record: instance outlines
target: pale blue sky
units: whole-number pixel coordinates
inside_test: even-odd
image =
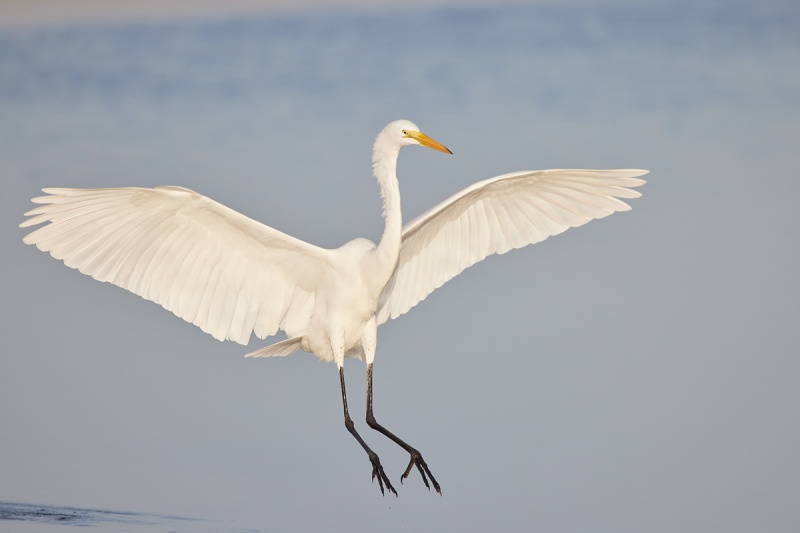
[[[157,21],[212,17],[285,14],[343,10],[376,11],[415,8],[426,8],[515,5],[553,4],[555,0],[405,0],[400,4],[393,0],[228,0],[224,2],[213,0],[47,0],[5,0],[0,7],[0,26],[29,27],[78,23],[93,23],[128,22],[132,20]],[[598,3],[599,0],[572,0],[575,5]],[[619,0],[615,4],[627,1]]]
[[[435,8],[382,14],[355,10],[107,24],[2,30],[0,34],[0,246],[5,250],[0,278],[0,499],[215,519],[208,530],[325,531],[443,531],[794,532],[800,525],[800,428],[796,423],[800,372],[798,215],[800,14],[795,3],[686,3],[628,6],[596,2],[587,7]],[[244,346],[218,342],[150,302],[81,275],[23,243],[19,223],[41,186],[184,185],[293,235],[327,247],[381,234],[380,203],[369,165],[372,138],[389,120],[409,117],[455,152],[453,156],[411,149],[402,152],[399,171],[406,220],[474,181],[517,169],[642,167],[652,171],[633,209],[468,269],[407,314],[380,329],[375,372],[377,419],[420,448],[444,490],[444,497],[428,493],[415,475],[399,488],[400,498],[381,497],[363,452],[343,427],[336,369],[304,354],[258,362],[240,357],[263,342]],[[363,424],[364,364],[347,362],[348,391],[355,420],[395,482],[406,465],[406,454]]]

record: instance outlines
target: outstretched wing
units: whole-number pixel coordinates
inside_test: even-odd
[[[636,176],[647,174],[646,170],[546,170],[516,172],[481,181],[461,191],[407,224],[403,230],[401,251],[395,272],[382,294],[378,318],[379,324],[403,314],[433,291],[468,267],[495,253],[499,254],[544,240],[548,237],[617,211],[630,210],[629,206],[617,198],[638,198],[641,194],[629,188],[646,183]]]
[[[314,301],[316,287],[327,266],[329,252],[266,226],[193,191],[177,187],[155,188],[71,189],[52,188],[43,190],[49,195],[32,199],[40,206],[25,213],[30,217],[19,226],[26,227],[42,223],[48,224],[28,234],[23,240],[93,278],[115,284],[159,304],[218,339],[230,339],[246,345],[252,332],[262,339],[280,330],[296,331],[305,327]]]

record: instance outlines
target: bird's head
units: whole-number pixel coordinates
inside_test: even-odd
[[[381,132],[381,136],[385,136],[390,141],[394,143],[398,146],[415,145],[420,145],[434,149],[445,153],[452,154],[450,150],[441,144],[420,131],[419,127],[412,122],[407,120],[398,120],[391,123]]]

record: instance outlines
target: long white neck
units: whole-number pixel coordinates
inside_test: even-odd
[[[402,218],[399,186],[396,173],[397,163],[400,147],[390,141],[383,135],[379,135],[375,141],[373,155],[373,172],[378,182],[383,203],[383,215],[386,227],[376,250],[381,261],[387,268],[391,266],[390,275],[393,270],[398,258],[401,244],[402,226]]]

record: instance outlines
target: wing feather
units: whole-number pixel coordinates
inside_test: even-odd
[[[29,217],[19,226],[24,227],[46,224],[28,234],[24,240],[74,268],[101,281],[110,282],[157,303],[219,339],[230,339],[245,345],[254,331],[260,339],[274,334],[281,328],[294,332],[306,326],[314,301],[314,292],[329,261],[329,251],[301,241],[251,219],[193,191],[177,187],[158,187],[153,189],[137,188],[100,189],[44,189],[46,195],[32,199],[38,206],[25,213]]]
[[[626,211],[631,208],[619,198],[632,199],[642,195],[632,188],[646,183],[637,177],[646,174],[644,170],[621,170],[555,170],[516,172],[479,182],[461,191],[407,224],[404,228],[398,265],[382,294],[378,317],[379,324],[403,314],[433,291],[465,269],[492,254],[499,254],[537,242],[594,219],[602,218],[618,211]]]

